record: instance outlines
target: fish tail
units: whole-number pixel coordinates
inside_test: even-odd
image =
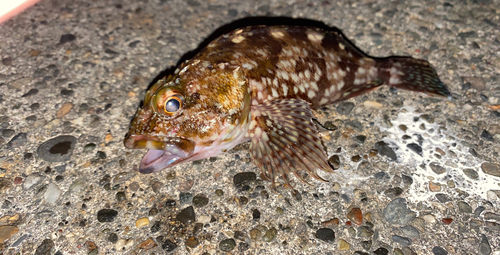
[[[379,77],[388,85],[396,88],[420,92],[451,98],[451,95],[445,84],[441,82],[435,70],[428,61],[406,57],[389,57],[387,58],[377,59],[377,63],[379,72]]]

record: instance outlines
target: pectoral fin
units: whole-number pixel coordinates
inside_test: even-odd
[[[257,106],[252,106],[252,119],[249,130],[249,137],[251,138],[250,151],[252,159],[257,166],[261,169],[263,177],[272,181],[274,185],[276,175],[282,175],[286,185],[290,186],[288,176],[291,172],[300,180],[307,183],[299,171],[304,171],[318,180],[327,182],[315,172],[319,169],[329,172],[333,172],[327,162],[327,156],[323,148],[316,126],[312,120],[312,113],[307,102],[300,99],[276,99]]]

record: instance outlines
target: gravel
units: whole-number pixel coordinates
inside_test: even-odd
[[[499,94],[498,17],[500,2],[496,0],[449,2],[429,1],[303,1],[169,0],[108,2],[110,1],[42,1],[0,26],[0,187],[0,249],[13,254],[29,251],[39,254],[215,254],[223,253],[274,254],[497,254],[500,246],[500,157]],[[293,189],[284,188],[280,177],[275,186],[263,179],[250,157],[246,143],[210,159],[180,164],[157,173],[141,174],[136,171],[145,150],[124,149],[123,140],[131,120],[154,79],[170,72],[218,29],[284,20],[271,17],[294,17],[304,19],[294,23],[317,25],[316,21],[337,27],[365,53],[379,57],[392,55],[409,56],[428,60],[452,93],[451,99],[435,98],[421,94],[385,87],[317,110],[313,114],[334,173],[318,172],[327,182],[319,182],[306,175],[307,185],[290,176]]]

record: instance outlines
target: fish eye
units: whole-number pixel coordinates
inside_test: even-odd
[[[181,109],[183,101],[181,96],[179,95],[172,95],[165,101],[164,108],[165,113],[171,115],[175,113]]]
[[[182,110],[185,104],[184,97],[179,91],[173,89],[168,87],[164,87],[159,89],[150,99],[150,104],[156,112],[166,117],[173,117],[179,114]]]

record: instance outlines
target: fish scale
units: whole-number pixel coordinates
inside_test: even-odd
[[[150,88],[146,94],[143,107],[137,111],[124,142],[126,147],[134,149],[149,149],[139,167],[139,172],[150,173],[185,162],[216,156],[241,143],[250,141],[250,154],[254,163],[261,169],[263,178],[270,180],[274,185],[276,177],[280,176],[287,186],[291,186],[288,176],[292,174],[305,183],[305,173],[318,180],[326,181],[315,172],[319,169],[328,172],[332,171],[327,162],[327,154],[324,150],[315,125],[312,120],[311,110],[369,92],[384,84],[393,87],[449,97],[450,93],[427,61],[406,57],[371,58],[357,49],[337,30],[325,30],[313,27],[293,26],[252,26],[235,30],[212,41],[193,58],[180,65],[173,74],[160,80]]]
[[[300,98],[310,102],[313,109],[348,97],[342,94],[348,92],[342,88],[363,90],[365,84],[377,78],[376,62],[372,59],[367,57],[353,47],[340,35],[336,32],[324,32],[318,28],[296,27],[262,27],[251,27],[237,30],[227,36],[215,41],[209,49],[220,57],[231,54],[238,49],[245,49],[246,54],[234,54],[231,63],[241,65],[245,70],[245,75],[250,82],[253,102],[252,104],[257,104],[277,98]],[[344,84],[352,84],[351,88],[346,88]]]

